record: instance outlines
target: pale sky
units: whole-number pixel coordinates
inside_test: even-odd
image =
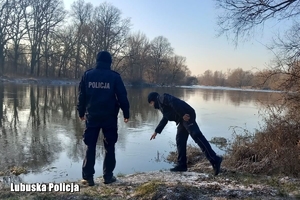
[[[230,68],[234,69],[239,67],[245,70],[251,70],[256,68],[261,69],[266,68],[274,55],[271,51],[267,50],[265,46],[270,44],[272,38],[277,32],[280,25],[265,24],[264,31],[258,30],[256,36],[248,41],[240,44],[237,47],[224,36],[220,37],[216,37],[218,28],[217,23],[217,12],[221,12],[215,8],[215,1],[209,0],[113,0],[108,0],[107,2],[121,10],[122,14],[122,18],[130,18],[132,26],[130,31],[135,32],[140,31],[145,34],[150,41],[157,36],[163,36],[167,38],[174,49],[175,54],[186,57],[186,63],[193,75],[202,74],[205,70],[209,69],[213,71],[217,70],[225,72]],[[100,0],[84,0],[96,6],[104,2]],[[74,0],[64,0],[65,8],[69,9]]]

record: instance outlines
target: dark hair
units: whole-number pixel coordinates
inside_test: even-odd
[[[149,102],[154,101],[155,103],[156,98],[160,95],[156,92],[151,92],[150,94],[149,92],[148,99],[148,103],[151,103]]]

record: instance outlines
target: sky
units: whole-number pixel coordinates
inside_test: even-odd
[[[257,71],[257,69],[263,69],[268,67],[274,55],[266,46],[270,44],[273,36],[277,33],[278,26],[265,24],[264,30],[258,30],[254,37],[245,42],[240,43],[236,46],[225,36],[216,37],[218,33],[217,16],[221,11],[217,9],[213,0],[115,0],[107,0],[107,2],[118,8],[122,13],[122,18],[130,18],[131,24],[131,31],[136,32],[140,31],[146,35],[150,41],[158,36],[163,36],[167,38],[174,50],[174,54],[186,57],[186,64],[193,75],[201,75],[204,71],[209,70],[215,71],[216,70],[225,72],[229,69],[241,68],[245,70],[250,70]],[[96,0],[85,0],[86,3],[92,3],[95,7],[106,1]],[[67,10],[75,0],[63,0]]]

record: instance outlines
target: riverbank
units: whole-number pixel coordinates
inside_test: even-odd
[[[128,175],[118,175],[115,183],[108,185],[102,184],[102,178],[99,177],[95,179],[95,186],[91,187],[86,186],[79,182],[72,184],[78,184],[81,191],[67,192],[12,192],[10,186],[2,186],[0,194],[0,199],[53,199],[57,200],[68,199],[128,199],[132,200],[145,199],[170,199],[174,200],[179,199],[203,200],[250,199],[300,199],[300,180],[287,177],[279,177],[260,175],[261,176],[242,173],[224,168],[222,168],[222,172],[217,176],[212,175],[212,169],[206,161],[189,168],[188,172],[180,172],[176,173],[167,171],[158,171],[132,174]]]
[[[23,77],[13,77],[4,76],[0,77],[0,83],[6,84],[4,83],[22,84],[31,84],[48,85],[75,85],[79,84],[79,80],[71,79],[67,79],[41,78]]]

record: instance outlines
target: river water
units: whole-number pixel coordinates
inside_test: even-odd
[[[85,128],[84,123],[79,120],[76,110],[77,96],[77,85],[52,86],[5,84],[0,86],[0,147],[1,151],[0,160],[0,169],[4,170],[14,166],[22,166],[28,169],[29,173],[18,176],[18,181],[31,183],[36,182],[46,182],[75,181],[81,178],[81,168],[85,150],[85,146],[82,140],[82,134]],[[167,169],[173,164],[165,161],[170,151],[175,151],[176,126],[174,122],[169,122],[161,134],[157,136],[155,140],[149,140],[162,116],[159,112],[148,105],[147,96],[149,92],[154,91],[161,93],[165,92],[176,96],[184,100],[196,110],[198,124],[203,133],[208,140],[214,137],[223,137],[231,141],[234,126],[244,128],[250,131],[257,129],[264,124],[260,116],[261,108],[278,97],[276,93],[261,91],[243,91],[218,88],[193,88],[135,88],[127,87],[130,104],[131,119],[126,125],[123,121],[122,110],[119,115],[119,137],[116,147],[116,156],[117,164],[114,172],[116,175]],[[101,136],[98,141],[95,170],[95,177],[102,176],[102,164],[104,152]],[[225,154],[223,149],[211,143],[214,150],[219,154]],[[187,143],[196,145],[190,137]]]

